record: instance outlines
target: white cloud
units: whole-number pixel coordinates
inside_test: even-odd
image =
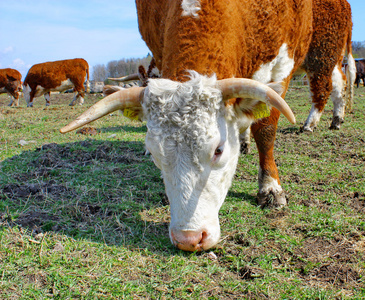
[[[25,62],[21,59],[19,58],[17,58],[12,61],[12,66],[17,69],[18,68],[23,68],[21,67],[25,66]]]
[[[14,48],[13,46],[9,46],[7,47],[2,50],[1,49],[1,53],[5,54],[9,54],[13,52],[14,52]]]

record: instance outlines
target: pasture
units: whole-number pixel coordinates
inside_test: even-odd
[[[46,108],[44,97],[34,99],[34,108],[26,108],[22,96],[20,108],[8,108],[8,95],[0,95],[0,299],[299,299],[360,299],[365,297],[365,87],[355,88],[354,112],[347,115],[340,131],[329,131],[332,115],[332,103],[329,101],[317,130],[311,134],[300,132],[300,127],[304,122],[311,108],[308,87],[291,87],[286,99],[296,116],[298,124],[292,125],[281,115],[276,142],[275,155],[283,187],[287,194],[289,205],[281,210],[260,209],[256,204],[258,165],[257,151],[253,142],[250,154],[241,156],[233,184],[220,212],[221,240],[216,248],[203,253],[187,253],[176,249],[171,245],[168,235],[169,207],[164,195],[164,186],[158,170],[144,153],[145,124],[130,120],[116,112],[88,125],[92,127],[85,134],[73,132],[62,136],[58,130],[102,97],[95,95],[86,95],[84,106],[68,107],[72,94],[51,95],[51,106]]]

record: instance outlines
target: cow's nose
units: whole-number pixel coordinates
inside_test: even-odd
[[[207,238],[207,232],[205,231],[179,231],[175,232],[171,229],[171,237],[172,241],[174,244],[176,246],[180,249],[186,251],[201,251],[207,248],[209,248],[205,243],[205,242]]]

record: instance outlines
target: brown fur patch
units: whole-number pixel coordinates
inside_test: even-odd
[[[21,89],[21,76],[20,72],[14,69],[8,68],[4,69],[0,69],[0,89],[3,89],[15,98],[15,99],[19,99],[19,92]]]

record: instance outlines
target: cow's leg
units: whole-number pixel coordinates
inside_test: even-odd
[[[12,95],[10,95],[10,102],[8,106],[13,107],[13,106],[17,106],[18,108],[19,104],[19,97],[16,97]]]
[[[76,91],[73,98],[74,99],[70,102],[69,106],[74,106],[76,103],[78,93]]]
[[[345,102],[346,102],[345,106],[345,110],[349,113],[351,113],[353,109],[354,97],[354,82],[356,78],[356,64],[354,59],[352,55],[350,53],[348,56],[348,65],[346,69],[346,76],[344,76],[345,92]]]
[[[19,95],[16,97],[14,97],[13,105],[11,106],[14,106],[18,107],[19,105]]]
[[[27,105],[27,107],[33,107],[33,100],[35,95],[35,91],[33,89],[29,94],[29,101]]]
[[[346,77],[338,66],[336,66],[333,71],[332,78],[332,86],[331,99],[333,102],[334,107],[333,110],[333,117],[330,129],[340,129],[340,125],[344,122],[345,106],[346,105],[344,97],[345,93],[345,89]]]
[[[74,97],[70,104],[68,105],[73,106],[78,102],[80,106],[81,105],[84,103],[84,98],[82,93],[78,92],[76,92]]]
[[[13,106],[15,98],[12,96],[10,96],[10,102],[8,106],[11,106],[9,107]]]
[[[79,105],[83,105],[84,101],[84,95],[80,93],[78,93],[79,103]]]
[[[312,107],[308,117],[303,126],[303,131],[307,131],[312,132],[319,122],[323,111],[328,99],[332,89],[332,84],[330,76],[318,76],[324,73],[314,73],[309,75],[309,79],[312,101]]]
[[[240,141],[240,152],[243,154],[249,154],[250,152],[251,134],[251,130],[249,126],[248,128],[239,135]]]
[[[45,92],[44,97],[46,101],[46,106],[50,106],[50,92],[47,93],[46,94]]]
[[[258,204],[265,208],[267,206],[272,207],[281,207],[287,204],[285,193],[281,187],[277,167],[274,158],[274,143],[276,135],[277,125],[280,113],[277,109],[273,108],[269,117],[262,119],[251,126],[251,130],[257,146],[259,154],[259,158],[260,164],[258,181],[259,183],[259,191],[257,196]]]

